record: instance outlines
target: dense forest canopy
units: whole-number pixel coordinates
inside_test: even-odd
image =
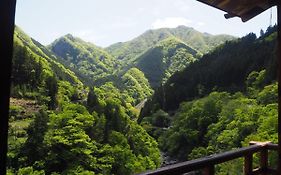
[[[262,141],[268,140],[277,142],[277,102],[276,63],[274,53],[276,38],[275,28],[271,27],[258,38],[253,33],[241,38],[224,35],[214,36],[183,26],[172,29],[165,29],[150,30],[128,42],[114,44],[106,48],[102,48],[82,40],[69,34],[58,39],[48,46],[44,46],[24,33],[18,26],[15,30],[9,127],[8,174],[27,175],[50,174],[54,175],[61,174],[134,174],[160,167],[170,163],[192,159],[244,146],[251,140]],[[225,164],[218,167],[218,174],[238,174],[243,170],[236,167],[241,166],[241,160],[230,164]],[[270,156],[270,162],[276,161],[276,157]]]

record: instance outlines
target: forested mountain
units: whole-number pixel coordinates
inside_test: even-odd
[[[214,36],[207,34],[203,34],[191,28],[182,26],[175,29],[164,29],[152,30],[147,32],[133,40],[127,43],[129,47],[118,44],[109,47],[104,50],[90,43],[84,41],[69,34],[58,39],[48,46],[50,50],[56,54],[62,63],[77,74],[86,84],[99,86],[109,81],[117,81],[131,68],[137,67],[139,69],[143,72],[153,88],[157,88],[171,76],[174,72],[182,70],[186,65],[198,58],[202,55],[202,52],[206,52],[213,47],[215,47],[227,40],[233,39],[234,37],[223,35]],[[128,58],[121,58],[119,53],[124,54],[128,54]],[[195,50],[192,46],[196,46]],[[112,57],[109,53],[113,54]]]
[[[75,73],[66,68],[56,60],[59,59],[55,57],[53,53],[49,52],[49,50],[38,42],[31,38],[27,35],[18,27],[16,27],[15,30],[14,38],[15,48],[16,48],[14,52],[14,61],[18,60],[22,62],[18,63],[19,64],[23,64],[23,62],[23,60],[20,60],[21,55],[21,53],[17,53],[18,51],[21,52],[25,52],[34,59],[36,63],[40,63],[43,68],[44,72],[45,72],[50,75],[54,73],[59,77],[57,78],[63,79],[70,82],[74,84],[82,84],[81,82],[75,74]]]
[[[150,86],[150,85],[143,72],[136,68],[130,68],[121,78],[121,85],[117,86],[119,87],[123,90],[125,94],[128,94],[131,98],[134,105],[136,105],[139,103],[152,95],[153,91]]]
[[[211,52],[205,55],[197,61],[187,66],[183,71],[177,72],[169,79],[165,85],[156,92],[153,98],[153,103],[157,103],[157,106],[161,106],[161,108],[167,111],[174,110],[179,107],[180,102],[204,96],[215,90],[221,91],[226,90],[230,92],[244,91],[246,86],[245,81],[248,75],[253,71],[259,71],[263,69],[267,69],[266,78],[267,83],[273,80],[276,76],[276,61],[274,58],[274,48],[276,41],[276,33],[269,34],[274,29],[269,29],[268,33],[260,38],[256,38],[256,35],[252,33],[246,36],[236,40],[228,41],[223,45],[215,49]]]
[[[134,65],[142,71],[148,79],[152,87],[156,88],[165,83],[166,80],[173,74],[178,71],[182,70],[189,64],[193,62],[200,57],[201,57],[201,53],[194,49],[190,47],[180,40],[174,37],[170,37],[161,41],[155,46],[151,48],[135,60]]]
[[[183,71],[175,73],[166,83],[164,86],[156,90],[151,100],[149,99],[142,111],[139,121],[144,128],[158,141],[160,149],[168,155],[167,164],[171,158],[180,161],[188,160],[226,151],[243,146],[247,146],[251,140],[260,141],[271,141],[277,144],[277,86],[276,79],[277,67],[275,54],[276,34],[276,27],[269,27],[266,33],[259,38],[256,38],[255,34],[250,34],[240,39],[227,42],[186,67]],[[243,172],[241,159],[220,165],[216,169],[217,174],[242,174]],[[276,156],[270,154],[270,162],[276,164]]]
[[[81,78],[86,80],[83,81],[93,85],[96,80],[104,78],[112,74],[117,70],[118,66],[118,61],[105,51],[101,48],[98,47],[93,44],[72,36],[71,34],[68,34],[56,40],[51,44],[48,47],[50,50],[62,59],[61,61],[68,67],[78,74]]]
[[[161,157],[157,142],[135,121],[138,115],[138,110],[131,106],[141,101],[152,93],[147,80],[141,72],[135,68],[130,70],[122,76],[123,86],[116,88],[112,82],[107,82],[99,87],[85,87],[75,74],[60,63],[64,59],[54,54],[45,47],[25,34],[17,27],[15,32],[11,95],[13,99],[10,108],[8,150],[8,174],[20,174],[24,175],[39,174],[132,174],[159,167],[161,163]]]
[[[216,36],[204,33],[200,33],[192,28],[184,26],[180,26],[176,28],[165,28],[153,30],[149,30],[144,33],[138,37],[130,41],[122,43],[117,43],[110,46],[106,48],[108,52],[117,58],[122,61],[123,64],[129,64],[142,54],[143,52],[156,45],[161,41],[166,39],[172,36],[177,38],[181,40],[191,47],[197,50],[202,53],[205,53],[211,50],[217,46],[225,42],[225,41],[234,39],[234,37],[227,35],[218,35]]]
[[[248,144],[249,140],[264,141],[264,140],[277,141],[277,106],[276,61],[274,55],[276,35],[274,26],[258,39],[253,33],[238,39],[224,35],[213,36],[209,34],[198,32],[191,28],[181,26],[174,29],[165,29],[151,30],[128,42],[115,44],[105,49],[84,41],[69,34],[58,39],[46,48],[16,27],[15,33],[11,97],[8,162],[8,174],[53,174],[116,174],[129,175],[166,165],[171,157],[177,161],[187,160],[240,147]],[[241,160],[216,167],[219,175],[230,174],[241,174],[239,168]],[[275,157],[270,155],[270,161],[276,161]]]
[[[78,94],[83,85],[82,83],[73,72],[63,66],[63,65],[56,61],[57,58],[50,54],[46,48],[28,36],[20,29],[16,26],[14,37],[14,53],[12,62],[13,62],[12,82],[11,95],[13,97],[26,97],[39,100],[37,102],[49,104],[48,105],[49,108],[56,108],[59,99],[56,98],[57,94],[58,85],[59,81],[66,81],[70,84],[76,88],[75,92],[78,96]]]

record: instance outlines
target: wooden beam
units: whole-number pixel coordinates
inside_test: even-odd
[[[1,64],[0,83],[1,87],[0,96],[0,175],[6,175],[6,169],[7,147],[8,123],[9,109],[10,85],[11,68],[13,49],[13,42],[14,22],[15,14],[16,0],[1,0],[0,3],[0,60]]]
[[[251,154],[247,154],[244,159],[244,174],[247,175],[251,175],[253,170],[253,154],[249,153]]]
[[[262,171],[260,175],[267,175],[268,163],[268,151],[269,150],[265,149],[261,151],[260,154],[260,168]]]
[[[278,69],[278,175],[281,171],[281,27],[280,29],[281,21],[281,5],[280,0],[277,5],[277,42],[277,51]]]
[[[214,165],[210,165],[210,166],[204,168],[203,171],[203,175],[214,175],[215,173],[215,166]]]

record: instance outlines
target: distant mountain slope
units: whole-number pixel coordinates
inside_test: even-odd
[[[161,41],[155,46],[151,48],[136,59],[134,64],[143,72],[148,79],[152,87],[156,88],[160,86],[160,84],[164,84],[167,79],[173,74],[178,71],[182,70],[189,64],[194,61],[201,56],[201,53],[190,47],[180,40],[172,36]]]
[[[211,50],[217,46],[225,42],[225,41],[234,39],[234,36],[224,35],[212,35],[198,32],[192,28],[187,27],[183,26],[180,26],[176,28],[165,28],[153,30],[149,30],[143,34],[136,38],[130,41],[122,43],[117,43],[110,46],[106,48],[107,51],[118,59],[123,60],[123,64],[128,64],[139,56],[145,51],[151,47],[155,46],[158,42],[168,38],[169,37],[173,36],[181,40],[190,46],[203,53],[205,53]]]
[[[87,78],[86,79],[93,82],[86,82],[89,84],[93,84],[95,80],[103,78],[109,75],[114,73],[114,69],[115,71],[118,66],[118,62],[114,60],[112,56],[105,51],[98,47],[93,44],[84,41],[69,34],[68,34],[54,41],[48,48],[58,56],[62,58],[62,62],[69,67],[79,75],[83,78]]]
[[[51,53],[50,53],[46,47],[42,45],[38,42],[30,37],[26,34],[18,27],[16,27],[15,30],[14,34],[14,38],[15,48],[25,48],[29,55],[30,55],[36,60],[34,60],[37,64],[41,64],[45,72],[50,75],[56,75],[59,79],[68,81],[73,84],[82,85],[82,83],[75,74],[75,73],[68,69],[58,62],[56,57]],[[14,57],[16,57],[17,52],[16,54],[17,49],[15,49]],[[23,55],[18,55],[19,57],[23,57]]]
[[[252,33],[240,39],[228,42],[209,53],[203,56],[200,60],[193,63],[188,66],[182,71],[176,73],[166,82],[165,86],[155,92],[151,102],[147,103],[145,111],[152,111],[153,106],[157,106],[167,111],[173,111],[177,109],[181,102],[195,99],[206,95],[215,90],[222,91],[235,92],[240,91],[244,92],[246,87],[245,82],[249,74],[253,71],[259,71],[266,69],[265,79],[264,83],[268,84],[276,78],[276,68],[277,64],[274,55],[274,48],[276,41],[276,33],[272,33],[268,32],[265,36],[258,38]]]
[[[40,105],[46,106],[45,110],[46,109],[54,110],[62,103],[67,99],[78,100],[82,100],[83,96],[85,96],[85,91],[81,89],[83,88],[83,84],[76,75],[76,74],[58,62],[58,58],[53,55],[48,49],[24,33],[20,28],[16,27],[14,34],[14,43],[12,64],[11,87],[11,97],[20,98],[25,98],[34,100]]]

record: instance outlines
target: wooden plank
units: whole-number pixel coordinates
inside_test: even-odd
[[[224,0],[216,1],[200,0],[196,0],[203,3],[226,12],[227,13],[229,13],[225,16],[228,18],[236,16],[241,18],[243,22],[245,22],[260,14],[261,13],[274,5],[276,5],[277,1],[278,0],[253,0],[249,1],[241,0]]]
[[[1,0],[0,3],[0,53],[1,65],[0,82],[1,86],[0,97],[0,174],[6,175],[6,165],[7,143],[8,122],[9,110],[9,105],[10,87],[11,65],[13,45],[13,41],[14,23],[15,14],[16,0]]]
[[[277,9],[277,28],[278,32],[277,36],[278,50],[277,56],[278,62],[278,168],[277,173],[280,174],[281,174],[281,25],[281,2],[279,1],[278,0]]]
[[[266,144],[268,145],[266,146],[268,150],[273,150],[278,151],[278,145],[276,144],[268,143],[270,144]]]

